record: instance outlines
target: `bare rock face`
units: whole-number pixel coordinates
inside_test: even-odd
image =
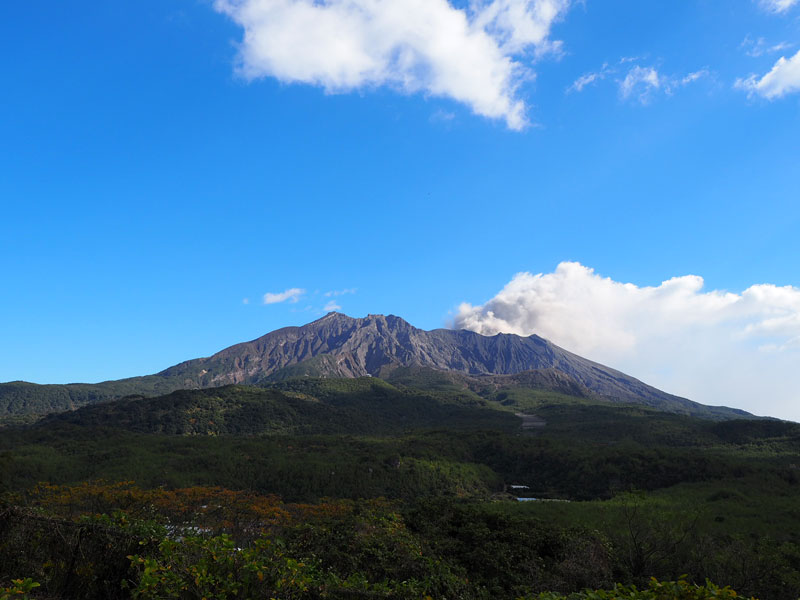
[[[443,371],[453,371],[474,376],[520,374],[528,371],[550,369],[565,374],[579,386],[606,398],[692,413],[699,404],[666,393],[622,373],[571,353],[538,336],[522,337],[510,334],[499,334],[489,337],[465,330],[440,329],[429,331],[418,329],[396,316],[370,315],[364,318],[353,318],[337,313],[330,313],[324,317],[301,327],[289,327],[277,330],[255,340],[230,347],[210,357],[188,361],[167,369],[157,375],[182,378],[186,387],[206,387],[237,383],[256,383],[294,365],[307,365],[305,374],[329,377],[379,376],[394,367],[421,366]]]

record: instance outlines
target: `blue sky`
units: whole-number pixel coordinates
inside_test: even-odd
[[[154,0],[70,3],[32,0],[0,5],[0,204],[0,269],[0,381],[97,381],[155,372],[172,364],[320,316],[332,300],[346,314],[394,313],[419,327],[466,326],[484,332],[540,333],[565,347],[702,402],[731,405],[800,420],[800,403],[793,380],[800,358],[800,193],[800,3],[791,0],[722,2],[501,0],[479,2],[346,0],[242,0],[238,1]],[[765,397],[755,397],[763,377],[778,381]],[[264,297],[295,289],[284,301],[264,304]],[[586,323],[606,324],[587,342]]]

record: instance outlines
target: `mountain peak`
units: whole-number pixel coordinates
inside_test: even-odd
[[[438,329],[429,331],[418,329],[396,315],[371,314],[357,319],[333,310],[323,317],[304,326],[279,329],[253,341],[228,348],[211,357],[187,362],[169,369],[161,374],[181,377],[188,387],[206,387],[230,384],[253,384],[272,378],[299,374],[332,377],[382,376],[399,367],[422,367],[474,376],[517,374],[533,370],[556,370],[570,377],[593,393],[609,399],[661,407],[668,405],[682,412],[692,412],[698,405],[688,400],[670,395],[622,373],[571,353],[536,335],[526,337],[503,333],[486,336],[467,330]]]
[[[399,368],[408,367],[430,369],[473,376],[515,375],[531,371],[561,373],[579,387],[607,400],[646,405],[675,412],[733,417],[734,410],[708,407],[669,394],[613,369],[571,353],[536,335],[526,337],[503,333],[488,337],[469,330],[437,329],[429,331],[416,328],[398,316],[373,314],[358,319],[333,310],[319,319],[302,326],[278,329],[256,339],[226,348],[209,357],[186,361],[149,377],[139,378],[155,389],[204,388],[233,384],[257,384],[268,380],[299,376],[340,377],[385,376]]]
[[[329,320],[335,319],[346,320],[352,321],[356,319],[345,314],[340,312],[335,311],[331,311],[326,314],[318,319],[307,324],[308,325],[319,322]]]

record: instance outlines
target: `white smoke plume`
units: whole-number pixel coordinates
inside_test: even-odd
[[[613,281],[576,262],[562,262],[552,274],[519,273],[493,298],[481,305],[460,304],[453,326],[489,335],[504,332],[527,336],[535,333],[571,351],[620,370],[668,392],[708,404],[727,405],[762,414],[800,421],[800,386],[796,381],[800,362],[800,288],[758,283],[739,293],[703,289],[703,278],[693,275],[675,277],[653,287]]]

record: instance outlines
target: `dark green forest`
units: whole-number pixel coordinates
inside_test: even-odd
[[[429,371],[399,370],[386,378],[336,379],[288,377],[256,387],[234,386],[201,390],[179,390],[160,397],[129,396],[24,423],[5,421],[0,440],[0,597],[83,598],[565,598],[728,598],[740,595],[782,600],[800,598],[800,425],[771,419],[703,419],[532,387],[521,379],[513,384],[478,383]]]

